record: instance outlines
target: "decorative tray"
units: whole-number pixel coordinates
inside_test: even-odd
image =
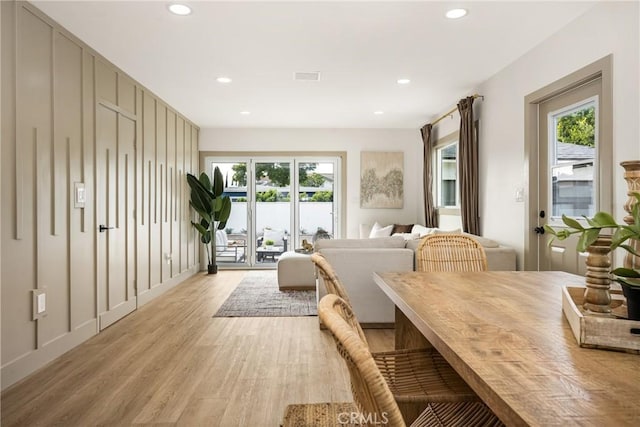
[[[629,353],[640,354],[640,321],[628,320],[625,302],[620,290],[610,290],[612,301],[612,315],[598,315],[586,314],[583,308],[585,288],[577,287],[563,287],[562,296],[562,305],[564,314],[568,321],[579,346],[589,348],[598,348],[624,351]]]

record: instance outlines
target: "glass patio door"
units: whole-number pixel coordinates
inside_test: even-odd
[[[319,238],[334,238],[337,234],[336,195],[337,162],[331,160],[301,159],[297,163],[298,181],[298,206],[296,210],[298,224],[296,228],[299,232],[296,241],[296,248],[301,248],[304,239],[311,243],[316,235]]]
[[[232,200],[231,214],[224,230],[217,231],[217,262],[219,267],[274,267],[282,253],[302,248],[303,239],[311,243],[317,236],[333,238],[339,234],[338,212],[340,171],[338,158],[304,157],[257,157],[237,158],[207,157],[205,161],[206,172],[212,175],[215,167],[219,167],[225,180],[224,191]]]
[[[291,189],[291,160],[275,160],[271,161],[253,161],[254,191],[255,196],[254,201],[256,245],[255,250],[255,264],[272,264],[276,262],[281,254],[289,250],[289,241],[292,228]]]

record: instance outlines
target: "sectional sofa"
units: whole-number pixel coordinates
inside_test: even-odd
[[[411,271],[415,269],[415,250],[420,242],[419,238],[407,240],[401,236],[377,238],[317,240],[315,250],[322,254],[333,267],[347,290],[355,313],[364,328],[388,327],[394,322],[395,312],[394,305],[373,281],[373,272],[401,271]],[[487,258],[489,270],[516,270],[516,252],[489,239],[473,236],[483,245]],[[317,286],[317,296],[319,301],[327,292],[323,280],[318,277]]]

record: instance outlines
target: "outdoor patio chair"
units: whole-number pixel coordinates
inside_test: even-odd
[[[353,314],[349,305],[336,295],[327,295],[320,302],[318,311],[320,316],[333,336],[339,353],[346,363],[349,373],[354,401],[359,410],[361,419],[371,425],[383,423],[393,426],[402,427],[410,424],[403,417],[386,377],[380,370],[378,365],[369,351],[366,342],[362,340],[359,333],[351,321]],[[436,426],[464,426],[468,427],[491,426],[503,426],[501,422],[483,402],[454,402],[438,400],[438,392],[433,392],[434,399],[428,402],[424,411],[410,423],[411,427]]]
[[[444,234],[427,235],[423,238],[416,250],[416,267],[417,271],[431,272],[462,271],[487,271],[487,261],[485,252],[482,246],[474,239],[468,235],[458,234]]]
[[[438,352],[433,348],[422,348],[420,349],[406,349],[372,353],[373,358],[396,400],[405,418],[409,423],[425,409],[429,402],[440,401],[479,401],[478,397],[473,391]],[[368,348],[368,343],[364,332],[351,308],[345,288],[332,267],[320,253],[313,253],[311,257],[318,270],[318,274],[324,279],[328,293],[340,297],[349,307],[349,311],[344,313],[345,319]]]

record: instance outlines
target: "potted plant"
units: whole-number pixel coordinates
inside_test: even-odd
[[[276,243],[272,240],[266,240],[264,243],[265,247],[269,248],[272,247]]]
[[[577,245],[577,250],[583,252],[598,239],[602,230],[607,230],[611,232],[611,239],[610,250],[622,248],[640,260],[640,254],[638,250],[640,242],[640,193],[635,192],[631,195],[637,199],[631,210],[631,215],[634,223],[628,225],[618,224],[610,213],[602,212],[597,212],[593,218],[585,218],[589,226],[584,226],[578,221],[563,215],[562,219],[566,227],[556,229],[548,225],[544,226],[545,230],[559,240],[563,240],[574,234],[579,234],[579,239]],[[632,264],[631,268],[627,267],[616,268],[611,272],[616,282],[620,283],[627,301],[628,317],[632,320],[640,320],[640,263]]]
[[[197,229],[200,234],[200,240],[205,246],[208,263],[208,274],[217,274],[216,251],[216,231],[224,229],[229,218],[231,209],[231,201],[229,197],[222,194],[224,190],[222,172],[215,166],[213,183],[211,182],[207,174],[203,172],[198,178],[191,174],[187,174],[187,181],[191,189],[191,193],[190,206],[197,212],[200,217],[200,222],[191,221],[192,225]]]

